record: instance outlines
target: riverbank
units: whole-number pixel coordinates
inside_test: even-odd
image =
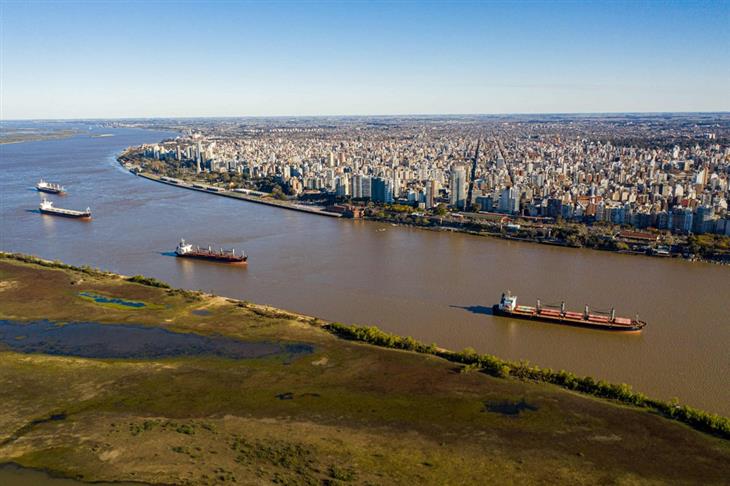
[[[370,329],[345,326],[282,310],[196,292],[173,289],[154,279],[125,277],[89,268],[79,268],[33,258],[3,254],[0,258],[0,319],[19,323],[41,320],[160,329],[172,333],[227,337],[243,342],[304,343],[314,350],[306,355],[235,359],[203,355],[150,358],[91,358],[55,353],[0,351],[0,381],[5,395],[0,407],[0,461],[47,469],[87,480],[188,484],[252,481],[376,483],[417,482],[422,484],[477,483],[511,476],[522,483],[547,482],[593,483],[604,481],[720,484],[730,473],[730,441],[696,431],[653,410],[586,395],[593,389],[626,391],[626,386],[601,385],[563,373],[568,390],[543,382],[547,372],[471,352],[455,353]]]
[[[388,219],[367,217],[364,220],[398,226],[423,230],[441,232],[449,232],[465,234],[473,236],[495,238],[507,241],[513,241],[517,242],[576,249],[584,249],[616,254],[648,257],[658,259],[666,259],[682,261],[690,263],[705,263],[724,266],[730,264],[730,260],[725,260],[707,259],[697,255],[691,256],[686,256],[676,253],[670,255],[660,254],[655,254],[645,251],[638,251],[627,249],[616,249],[587,247],[554,240],[545,239],[523,238],[504,232],[477,231],[472,229],[468,229],[443,225],[441,223],[425,224],[394,222]]]
[[[315,206],[307,206],[276,200],[269,196],[263,197],[254,195],[250,193],[225,190],[219,187],[198,182],[193,183],[181,180],[169,178],[142,171],[139,167],[126,163],[119,159],[119,163],[132,174],[153,181],[190,190],[261,204],[301,212],[329,217],[340,218],[342,214],[328,211],[321,207]]]
[[[559,225],[541,224],[535,227],[522,227],[504,215],[485,215],[476,213],[450,213],[440,216],[419,213],[406,206],[399,206],[397,211],[389,211],[384,206],[350,209],[339,212],[329,211],[323,206],[297,204],[291,201],[275,199],[270,193],[262,196],[257,191],[241,189],[228,190],[213,184],[164,176],[146,171],[127,150],[117,157],[117,161],[129,172],[147,179],[178,187],[276,207],[330,217],[342,217],[358,211],[364,220],[420,229],[457,232],[476,236],[500,238],[506,240],[574,248],[582,248],[629,255],[679,259],[685,261],[730,265],[730,253],[727,249],[717,253],[701,254],[701,247],[694,248],[688,244],[670,246],[668,251],[656,245],[661,236],[657,234],[653,243],[615,237],[615,235],[595,230],[588,226],[574,225],[563,226]],[[551,237],[552,233],[564,234],[564,238]],[[506,220],[494,221],[495,216]],[[408,213],[403,213],[402,208],[408,208]],[[585,236],[582,232],[592,233]],[[581,238],[586,240],[583,244]]]
[[[700,235],[670,235],[655,231],[633,231],[617,226],[592,226],[573,223],[536,223],[493,213],[447,213],[443,215],[431,215],[412,212],[412,208],[396,205],[382,207],[374,207],[365,212],[365,219],[417,228],[443,230],[482,236],[495,237],[501,239],[569,248],[579,248],[630,255],[649,256],[664,259],[669,258],[687,261],[730,265],[730,237],[708,234]]]

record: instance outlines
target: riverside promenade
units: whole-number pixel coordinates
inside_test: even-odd
[[[198,182],[192,183],[178,179],[170,178],[149,173],[143,171],[137,166],[125,164],[120,161],[121,165],[133,174],[156,182],[191,190],[261,204],[317,215],[337,218],[341,218],[342,214],[324,210],[326,209],[321,206],[311,206],[276,200],[270,197],[256,195],[256,191],[248,191],[244,192],[233,190],[226,190],[222,188]]]

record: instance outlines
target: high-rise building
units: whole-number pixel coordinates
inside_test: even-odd
[[[438,185],[437,181],[433,180],[426,181],[425,200],[425,205],[427,209],[433,208],[435,205],[435,199],[438,193]]]
[[[357,199],[362,198],[362,175],[356,174],[351,177],[351,193],[353,198]]]
[[[392,189],[393,197],[396,198],[400,196],[400,188],[401,184],[400,179],[397,173],[395,173],[393,177],[392,184]]]
[[[197,142],[196,151],[196,171],[198,174],[202,171],[201,170],[202,146],[200,141]]]
[[[491,195],[487,195],[485,196],[477,196],[476,200],[476,204],[478,205],[480,210],[483,211],[489,212],[493,211],[493,199]]]
[[[365,198],[372,198],[372,178],[369,176],[362,176],[362,197]]]
[[[351,185],[352,197],[357,199],[366,198],[371,198],[372,194],[371,177],[359,174],[357,174],[352,176],[352,181]]]
[[[378,177],[372,178],[372,200],[375,202],[388,203],[392,203],[394,199],[393,198],[392,184],[390,180],[384,178]]]
[[[693,223],[693,214],[691,209],[687,208],[680,207],[676,207],[672,212],[672,230],[683,233],[689,233],[692,231]]]
[[[498,208],[499,212],[511,214],[518,213],[520,209],[520,196],[519,192],[514,186],[508,187],[503,190],[500,195]]]
[[[347,177],[343,176],[336,179],[336,195],[342,197],[351,195],[350,186],[350,181]]]
[[[706,233],[712,230],[711,226],[714,218],[714,208],[703,205],[699,205],[696,209],[692,225],[692,231],[697,234],[701,234]]]
[[[558,198],[549,198],[547,202],[546,215],[550,217],[555,218],[561,216],[562,212],[562,201]]]
[[[451,205],[463,210],[466,202],[466,169],[462,166],[457,166],[452,171],[450,183],[450,203]]]

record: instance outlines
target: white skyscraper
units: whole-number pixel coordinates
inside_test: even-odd
[[[503,190],[500,195],[499,202],[499,212],[507,213],[511,214],[519,212],[520,208],[520,192],[513,187],[508,187]]]
[[[199,174],[201,171],[201,163],[202,151],[201,142],[199,141],[197,142],[196,151],[196,172]]]

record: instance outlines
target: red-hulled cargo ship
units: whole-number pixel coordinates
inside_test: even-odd
[[[543,306],[538,299],[536,307],[517,305],[517,297],[508,292],[503,293],[499,304],[493,305],[493,311],[495,315],[532,320],[597,329],[615,331],[640,331],[646,326],[646,322],[639,320],[638,314],[635,319],[623,317],[617,317],[614,309],[607,313],[591,313],[587,304],[583,312],[566,311],[564,301],[559,306]]]
[[[235,250],[212,250],[210,246],[206,249],[202,249],[199,247],[195,247],[191,244],[186,243],[184,239],[181,239],[175,251],[176,256],[180,257],[201,259],[234,264],[245,264],[248,258],[244,253],[236,254]]]

